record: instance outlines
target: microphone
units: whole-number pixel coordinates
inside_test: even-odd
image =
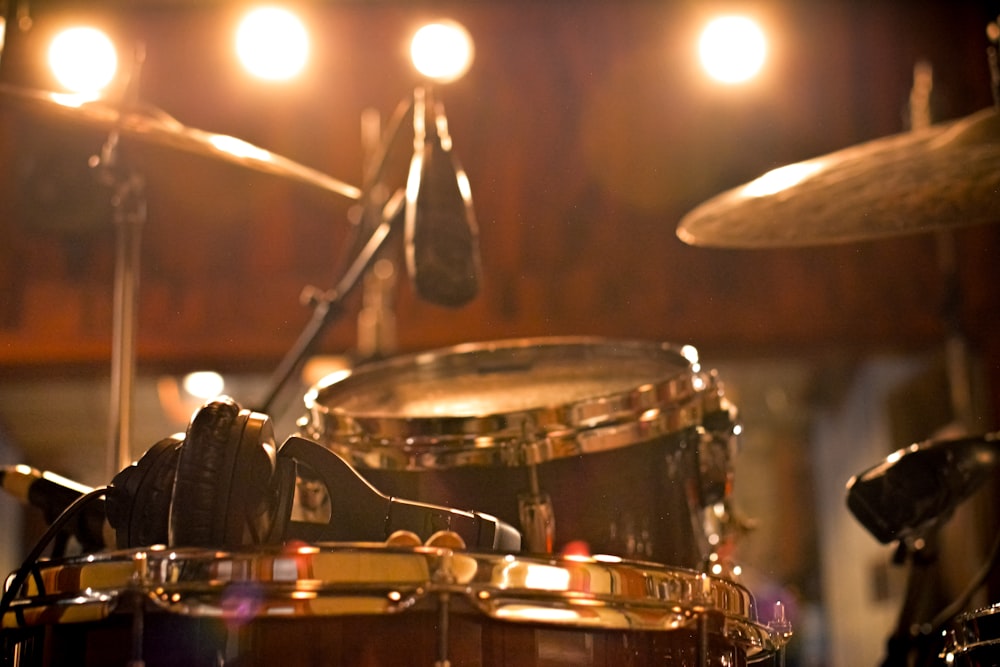
[[[461,307],[477,295],[479,287],[480,261],[478,242],[478,230],[472,203],[471,190],[467,176],[454,155],[443,105],[433,103],[431,111],[432,123],[427,123],[427,103],[423,89],[419,88],[414,92],[414,153],[407,178],[405,222],[405,252],[407,269],[418,295],[426,301],[448,307]]]
[[[43,471],[24,465],[9,465],[0,468],[0,486],[12,496],[41,510],[47,524],[51,524],[75,501],[85,494],[91,492],[91,488],[51,472]],[[69,529],[79,542],[84,551],[96,551],[104,548],[105,544],[103,529],[105,518],[104,501],[99,499],[87,504],[69,525]]]
[[[872,468],[851,478],[848,483],[847,505],[858,521],[881,542],[886,543],[919,535],[950,517],[955,508],[968,498],[986,482],[997,463],[997,453],[1000,446],[1000,431],[986,435],[952,440],[929,440],[897,451]]]

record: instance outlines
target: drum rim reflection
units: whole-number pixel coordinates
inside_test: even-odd
[[[953,619],[948,629],[944,632],[945,644],[940,656],[947,664],[951,664],[957,657],[974,654],[982,649],[996,650],[1000,643],[1000,602],[986,607],[962,613]]]
[[[693,347],[661,342],[588,336],[556,336],[470,343],[368,363],[354,370],[333,375],[309,389],[304,398],[307,414],[298,423],[304,435],[323,443],[363,468],[423,470],[470,466],[523,466],[584,454],[617,449],[667,436],[682,435],[705,423],[710,414],[725,431],[735,427],[736,414],[714,372],[703,371]],[[629,362],[655,368],[628,385],[612,376],[589,378],[593,382],[617,379],[622,386],[571,398],[555,395],[550,401],[463,414],[441,413],[442,402],[433,413],[403,414],[384,407],[349,405],[359,394],[376,388],[389,394],[407,386],[404,377],[415,379],[417,388],[423,382],[480,377],[484,375],[529,372],[537,365],[592,361]],[[512,358],[511,367],[504,368],[502,360]]]
[[[391,614],[431,608],[446,594],[455,613],[471,613],[504,622],[579,629],[659,632],[692,628],[701,616],[712,618],[714,631],[744,649],[748,656],[778,650],[781,638],[758,621],[756,603],[748,590],[738,583],[691,570],[607,557],[524,557],[519,555],[474,553],[429,547],[392,548],[372,543],[341,543],[312,546],[227,551],[155,548],[124,550],[38,563],[37,573],[3,619],[3,628],[62,623],[98,621],[126,610],[139,596],[148,608],[194,617],[218,617],[236,624],[264,618]]]

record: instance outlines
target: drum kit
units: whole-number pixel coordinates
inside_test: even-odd
[[[584,337],[551,337],[481,342],[375,361],[327,377],[306,392],[297,431],[278,446],[270,418],[222,397],[197,410],[184,434],[165,438],[118,472],[106,488],[74,492],[20,567],[8,577],[0,603],[2,664],[20,667],[67,665],[555,665],[724,667],[781,664],[793,630],[781,604],[761,612],[722,548],[735,529],[728,521],[739,418],[718,377],[690,346]],[[997,221],[1000,215],[1000,126],[996,111],[988,110],[956,122],[875,141],[779,170],[704,203],[682,220],[677,234],[693,245],[753,247],[838,243]],[[366,193],[238,140],[186,128],[167,117],[72,103],[53,95],[2,87],[0,95],[14,105],[112,129],[116,133],[312,184],[350,198],[363,199]],[[1000,610],[993,608],[949,616],[939,664],[988,665]],[[294,369],[341,296],[365,270],[383,232],[378,229],[287,365],[282,380]],[[856,489],[876,515],[900,484],[891,475],[858,477]],[[42,556],[70,525],[109,547]],[[974,439],[974,451],[955,472],[960,487],[972,461],[980,472],[992,466],[997,437]],[[106,519],[105,536],[93,535],[79,517],[97,507]],[[38,471],[21,472],[26,489],[47,481]],[[936,505],[920,522],[935,522],[949,507]],[[884,464],[919,460],[905,451]],[[930,445],[917,452],[952,450]]]

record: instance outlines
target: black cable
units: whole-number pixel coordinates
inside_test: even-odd
[[[30,573],[38,577],[36,565],[41,555],[51,542],[65,527],[68,522],[75,518],[86,504],[97,497],[105,495],[109,487],[101,487],[82,495],[71,503],[51,524],[32,549],[12,578],[0,599],[0,623],[10,610],[14,599]]]

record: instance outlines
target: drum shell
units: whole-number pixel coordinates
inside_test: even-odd
[[[390,495],[492,514],[522,529],[528,551],[560,550],[570,543],[590,551],[690,568],[702,567],[709,554],[704,508],[725,498],[731,487],[730,451],[735,449],[735,410],[728,402],[714,373],[702,371],[694,350],[656,343],[588,338],[538,338],[472,344],[378,362],[326,378],[305,395],[307,414],[299,422],[301,433],[340,454],[379,490]],[[521,521],[525,497],[532,512],[545,500],[542,513],[554,516],[552,540],[538,540],[538,523],[529,528]]]
[[[671,436],[617,450],[548,461],[537,466],[539,487],[550,497],[555,517],[555,551],[561,551],[572,541],[582,541],[591,553],[610,554],[696,569],[704,564],[704,536],[700,533],[697,480],[698,470],[696,447],[681,436]],[[492,514],[514,525],[518,525],[518,497],[529,489],[528,469],[521,467],[482,467],[471,466],[441,470],[402,470],[362,469],[362,474],[377,488],[390,495]]]
[[[126,665],[140,654],[146,665],[432,665],[447,657],[453,665],[541,666],[572,665],[694,665],[704,655],[710,667],[753,664],[776,656],[780,637],[759,622],[751,593],[734,582],[693,571],[611,559],[522,557],[510,554],[474,553],[427,547],[400,548],[361,543],[226,552],[197,549],[110,552],[36,564],[36,574],[23,583],[0,629],[1,664],[28,667]]]
[[[146,615],[142,656],[146,667],[260,667],[282,665],[301,667],[340,665],[383,667],[433,666],[438,659],[438,616],[426,611],[387,616],[365,616],[255,620],[241,627],[228,626],[222,619],[195,618],[163,613]],[[667,632],[587,630],[542,627],[493,621],[460,614],[448,619],[450,634],[448,654],[452,667],[644,667],[697,664],[698,640],[694,630],[676,630]],[[4,651],[9,667],[122,667],[130,658],[131,618],[122,616],[97,623],[54,625],[4,635]],[[743,650],[714,636],[708,638],[708,667],[740,667],[749,663]],[[15,640],[22,642],[17,661],[13,657]]]

